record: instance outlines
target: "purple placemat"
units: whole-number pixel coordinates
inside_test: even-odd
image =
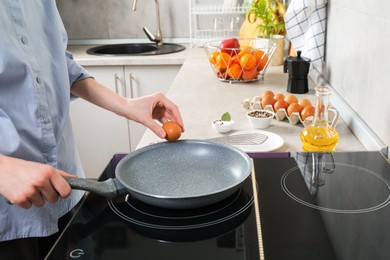
[[[246,153],[252,158],[286,158],[290,157],[290,153],[288,152],[259,152],[257,153]]]

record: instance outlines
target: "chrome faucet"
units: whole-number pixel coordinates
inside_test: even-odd
[[[163,46],[162,31],[161,33],[160,22],[160,21],[159,1],[155,0],[156,6],[157,27],[157,28],[157,31],[155,35],[150,32],[147,27],[143,27],[143,30],[149,39],[151,41],[155,42],[158,48]],[[137,0],[133,0],[132,11],[136,11],[136,8]]]

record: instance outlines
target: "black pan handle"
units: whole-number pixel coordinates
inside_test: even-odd
[[[64,177],[64,178],[68,183],[71,187],[73,189],[83,190],[92,192],[103,196],[107,198],[112,199],[117,197],[123,194],[127,194],[128,192],[127,188],[122,185],[118,179],[114,178],[110,178],[104,181],[100,182],[86,179],[82,178],[78,178]]]

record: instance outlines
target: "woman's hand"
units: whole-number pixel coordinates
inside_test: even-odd
[[[53,203],[57,201],[59,197],[64,198],[68,197],[71,192],[71,188],[62,176],[71,177],[75,177],[72,175],[64,172],[48,165],[0,155],[0,194],[6,198],[11,203],[27,209],[34,205],[38,207],[42,207],[46,201]]]
[[[161,138],[165,138],[166,133],[159,124],[157,124],[155,120],[157,120],[162,123],[169,121],[173,121],[177,122],[180,126],[184,133],[184,127],[180,112],[176,104],[169,100],[164,94],[160,93],[156,93],[154,94],[133,99],[127,99],[127,103],[124,110],[123,115],[124,116],[129,119],[135,121],[144,125],[150,129],[158,136]]]

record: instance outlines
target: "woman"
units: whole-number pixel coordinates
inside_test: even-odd
[[[177,121],[184,131],[182,120],[177,106],[160,93],[136,99],[128,99],[118,95],[96,81],[73,59],[72,54],[66,51],[67,37],[54,0],[14,0],[0,2],[0,104],[0,196],[0,233],[0,259],[27,259],[22,255],[24,247],[28,251],[29,258],[42,259],[48,250],[39,250],[43,237],[50,237],[58,231],[58,220],[73,208],[84,194],[80,191],[73,191],[62,177],[67,176],[84,177],[75,146],[69,116],[69,107],[72,96],[85,99],[118,115],[145,125],[161,138],[165,137],[164,131],[155,119],[163,123],[169,120]]]

